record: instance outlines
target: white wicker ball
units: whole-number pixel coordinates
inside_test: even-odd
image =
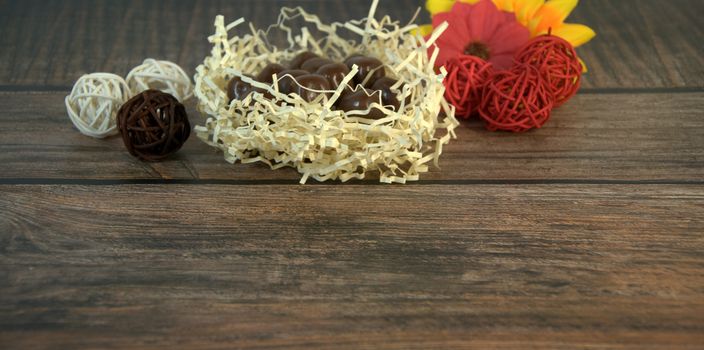
[[[85,135],[97,138],[103,138],[117,133],[116,114],[122,104],[128,100],[131,94],[129,87],[122,77],[108,73],[92,73],[81,77],[75,84],[71,92],[65,99],[66,108],[71,120],[78,130]]]
[[[183,102],[193,96],[193,87],[190,79],[181,67],[172,62],[147,58],[142,65],[133,68],[128,74],[126,80],[129,87],[135,93],[150,89],[156,89],[170,94],[177,98],[179,101]]]

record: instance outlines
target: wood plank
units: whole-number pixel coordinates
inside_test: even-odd
[[[209,51],[206,37],[212,33],[212,22],[215,14],[224,14],[229,20],[245,17],[261,27],[274,23],[280,6],[301,6],[328,21],[341,21],[366,17],[369,1],[319,0],[306,1],[280,0],[249,0],[239,1],[209,0],[197,1],[172,0],[156,2],[132,0],[128,1],[55,1],[27,0],[23,1],[1,0],[0,5],[0,69],[0,85],[21,85],[30,86],[49,85],[70,86],[81,74],[97,71],[106,71],[123,74],[149,56],[178,62],[191,74]],[[704,13],[704,2],[697,0],[624,0],[620,1],[591,0],[582,2],[569,21],[591,25],[598,33],[598,38],[579,51],[591,68],[584,85],[589,88],[704,87],[704,47],[700,41],[704,34],[698,14]],[[387,14],[406,22],[423,2],[417,0],[382,0],[378,14]],[[423,13],[420,22],[428,23],[427,14]]]
[[[697,349],[704,341],[704,187],[691,185],[423,186],[210,186],[152,185],[98,186],[34,186],[0,186],[0,341],[4,348],[191,348],[384,349],[464,348],[619,349]]]
[[[540,179],[655,180],[704,181],[704,121],[701,117],[703,93],[685,93],[681,94],[581,94],[563,108],[557,110],[552,120],[543,129],[521,135],[487,132],[478,121],[463,124],[458,131],[458,138],[446,147],[440,163],[441,169],[435,169],[421,178],[430,181]],[[297,182],[300,176],[294,169],[271,170],[262,164],[232,165],[224,161],[222,155],[193,136],[182,151],[173,158],[161,163],[145,163],[135,160],[125,151],[120,139],[97,140],[81,135],[70,123],[63,105],[64,92],[26,93],[6,93],[0,93],[0,173],[0,179],[21,178],[82,179],[191,179],[214,180],[269,180]],[[191,106],[190,113],[193,124],[202,123],[203,119]]]

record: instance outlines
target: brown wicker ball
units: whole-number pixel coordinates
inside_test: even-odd
[[[146,90],[132,98],[122,105],[117,115],[118,127],[125,145],[130,154],[142,160],[149,161],[159,161],[178,151],[186,141],[190,135],[191,128],[185,108],[176,98],[169,94],[156,90]]]

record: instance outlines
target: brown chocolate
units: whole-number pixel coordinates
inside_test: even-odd
[[[264,83],[271,84],[273,81],[273,75],[276,74],[280,77],[280,73],[286,69],[285,67],[280,64],[274,63],[270,63],[257,75],[256,80]]]
[[[244,82],[240,77],[235,76],[229,81],[226,92],[228,97],[230,101],[235,100],[242,100],[248,96],[253,90],[252,86],[248,83]]]
[[[296,77],[298,84],[295,88],[298,95],[302,97],[306,101],[311,102],[321,94],[320,92],[310,91],[304,88],[319,90],[331,90],[331,86],[327,79],[324,76],[315,74],[307,74]]]
[[[367,76],[372,75],[364,86],[366,88],[371,87],[377,79],[385,76],[385,69],[382,62],[376,58],[365,56],[355,56],[347,59],[345,63],[350,70],[355,64],[360,68],[354,78],[354,83],[357,85],[363,83]]]
[[[312,73],[316,72],[320,67],[329,64],[334,62],[328,59],[324,58],[317,57],[319,58],[312,58],[308,60],[301,65],[301,69]]]
[[[317,58],[320,56],[310,51],[304,51],[299,54],[293,58],[289,64],[289,69],[300,69],[302,64],[308,60],[313,58]]]
[[[355,110],[364,111],[368,109],[373,103],[377,103],[381,104],[381,91],[371,91],[363,88],[359,88],[355,91],[345,93],[337,103],[337,108],[347,112]],[[373,119],[379,119],[384,117],[385,115],[379,108],[372,108],[367,115],[360,115],[361,117],[365,117]]]
[[[344,62],[346,62],[351,59],[357,57],[361,57],[366,55],[359,53],[354,53],[350,55],[345,58]]]
[[[345,77],[350,71],[348,67],[342,63],[331,63],[320,67],[315,73],[323,76],[327,78],[331,86],[338,87],[342,82]]]
[[[294,79],[302,75],[311,74],[307,71],[302,70],[298,69],[293,70],[284,70],[278,74],[279,79],[278,83],[279,91],[284,94],[288,94],[295,91],[296,87],[296,83]]]
[[[394,107],[397,112],[400,105],[396,92],[395,94],[391,89],[392,86],[397,83],[397,80],[387,77],[382,77],[377,80],[372,86],[372,90],[377,90],[381,92],[382,100],[384,105],[390,105]],[[410,98],[409,96],[406,102],[408,103]],[[401,90],[401,88],[398,89]]]

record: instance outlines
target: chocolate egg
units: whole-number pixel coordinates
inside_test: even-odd
[[[392,86],[397,83],[397,80],[387,77],[382,77],[375,82],[372,86],[372,90],[377,90],[381,92],[382,100],[384,105],[389,105],[394,106],[395,110],[398,111],[400,104],[396,93],[394,93],[391,89]],[[406,102],[408,103],[411,97],[408,97]],[[402,91],[402,86],[398,88]]]
[[[279,91],[284,94],[288,94],[295,91],[296,85],[295,78],[303,75],[310,74],[309,72],[304,70],[297,69],[295,70],[284,70],[278,74],[279,81],[278,82]]]
[[[274,63],[270,63],[257,75],[256,80],[264,83],[271,84],[273,81],[273,75],[276,74],[280,76],[280,73],[285,70],[285,67],[280,64]]]
[[[307,89],[320,90],[331,90],[330,84],[325,76],[314,74],[307,74],[296,77],[298,84],[294,89],[297,91],[294,91],[306,101],[310,102],[314,100],[322,93],[320,92],[307,90]]]
[[[302,64],[308,60],[313,58],[317,58],[320,57],[316,54],[312,52],[308,51],[305,51],[298,54],[298,55],[293,58],[289,64],[289,68],[292,69],[300,69]]]
[[[240,77],[235,76],[228,83],[226,92],[228,97],[230,101],[235,100],[242,100],[250,94],[253,90],[252,86],[248,83],[244,82]]]
[[[351,54],[345,58],[344,62],[348,61],[348,60],[356,57],[360,57],[364,56],[364,54],[358,53],[354,53],[352,54]]]
[[[354,84],[362,84],[369,75],[371,75],[364,86],[367,88],[372,86],[377,79],[385,76],[385,69],[382,62],[376,58],[364,56],[354,56],[346,60],[345,63],[350,70],[355,64],[360,68],[354,78]]]
[[[321,67],[328,64],[333,63],[331,60],[324,58],[311,58],[305,62],[301,65],[301,69],[313,73],[315,72]]]
[[[315,73],[323,76],[327,78],[331,85],[331,86],[336,87],[340,85],[345,77],[350,71],[346,65],[342,63],[331,63],[320,67]]]
[[[381,91],[371,91],[363,88],[359,88],[355,91],[346,93],[337,101],[337,108],[347,112],[355,110],[364,111],[368,109],[373,103],[377,103],[381,104]],[[360,115],[358,116],[376,119],[383,118],[385,115],[379,108],[372,108],[367,115]]]

